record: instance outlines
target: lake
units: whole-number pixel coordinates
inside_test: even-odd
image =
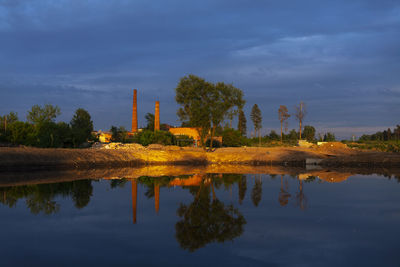
[[[19,173],[16,179],[8,178],[8,183],[0,186],[1,266],[37,265],[42,266],[100,265],[175,266],[400,266],[400,255],[398,248],[400,233],[400,178],[393,175],[380,176],[376,174],[326,177],[295,175],[245,174],[201,174],[157,177],[145,176],[133,179],[118,177],[114,179],[73,179],[44,180],[30,181],[20,181],[24,174]]]

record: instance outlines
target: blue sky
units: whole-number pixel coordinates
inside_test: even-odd
[[[154,110],[154,100],[160,100],[161,121],[174,125],[180,125],[176,115],[177,106],[174,99],[174,90],[180,78],[191,73],[213,82],[224,81],[242,89],[247,101],[245,109],[248,120],[248,129],[252,129],[249,115],[252,105],[257,103],[262,110],[264,132],[279,128],[277,111],[280,105],[286,105],[292,113],[295,105],[302,101],[306,102],[308,111],[304,124],[316,126],[318,132],[334,131],[338,137],[348,138],[353,134],[370,133],[399,124],[400,100],[400,2],[387,0],[373,1],[260,1],[162,1],[40,0],[33,1],[11,0],[0,0],[0,114],[16,111],[21,119],[25,119],[27,111],[35,104],[51,103],[60,106],[62,113],[58,120],[69,121],[77,108],[82,107],[90,111],[96,129],[109,129],[111,125],[130,127],[131,117],[132,89],[138,88],[139,126],[145,126],[144,114]],[[293,117],[289,120],[289,128],[298,127]]]

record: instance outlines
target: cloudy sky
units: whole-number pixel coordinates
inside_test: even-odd
[[[58,120],[69,121],[77,108],[82,107],[90,111],[96,129],[109,129],[111,125],[130,127],[131,117],[132,89],[138,88],[139,126],[145,126],[144,114],[154,110],[154,100],[160,100],[161,122],[178,125],[174,90],[180,78],[191,73],[213,82],[225,81],[243,90],[247,102],[245,110],[248,117],[255,102],[262,110],[264,132],[279,128],[277,111],[280,105],[287,105],[290,111],[301,101],[306,102],[308,111],[305,123],[316,127],[318,132],[334,131],[337,136],[345,138],[365,132],[373,132],[400,124],[400,2],[396,0],[275,1],[213,0],[194,1],[162,0],[145,1],[139,0],[58,0],[0,0],[0,115],[15,111],[22,120],[32,105],[49,103],[60,106],[62,113]],[[296,127],[297,122],[291,117],[288,128]],[[249,117],[247,126],[252,129]]]

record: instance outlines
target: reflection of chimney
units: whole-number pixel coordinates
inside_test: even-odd
[[[136,224],[136,220],[137,206],[137,183],[136,179],[134,179],[131,181],[132,185],[132,200],[133,216],[133,223]]]
[[[159,198],[160,188],[159,184],[155,184],[154,186],[155,196],[155,208],[157,214],[159,210]]]
[[[155,116],[154,129],[155,131],[160,130],[160,120],[159,105],[159,101],[156,101],[155,104]]]
[[[134,89],[133,94],[133,100],[132,117],[132,127],[131,131],[133,132],[137,132],[138,128],[137,111],[137,91],[138,90]]]

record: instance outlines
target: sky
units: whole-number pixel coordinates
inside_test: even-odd
[[[192,73],[212,82],[221,81],[232,84],[243,91],[246,101],[245,109],[249,134],[253,129],[249,115],[253,105],[257,103],[262,113],[264,134],[273,129],[279,131],[278,107],[285,104],[292,114],[300,101],[306,102],[307,113],[303,124],[314,126],[318,133],[333,132],[342,139],[386,129],[400,123],[400,1],[396,0],[338,0],[332,1],[312,0],[308,1],[228,0],[179,1],[175,0],[132,1],[124,0],[0,0],[0,115],[17,112],[21,120],[25,120],[27,112],[34,105],[54,104],[60,106],[62,114],[58,117],[59,121],[70,121],[76,108],[84,108],[91,114],[95,129],[107,130],[113,125],[131,128],[132,89],[138,89],[138,110],[139,126],[145,126],[145,113],[154,111],[154,101],[160,100],[161,122],[177,126],[181,124],[176,115],[175,89],[180,78]],[[289,129],[299,127],[293,115],[289,120]]]

